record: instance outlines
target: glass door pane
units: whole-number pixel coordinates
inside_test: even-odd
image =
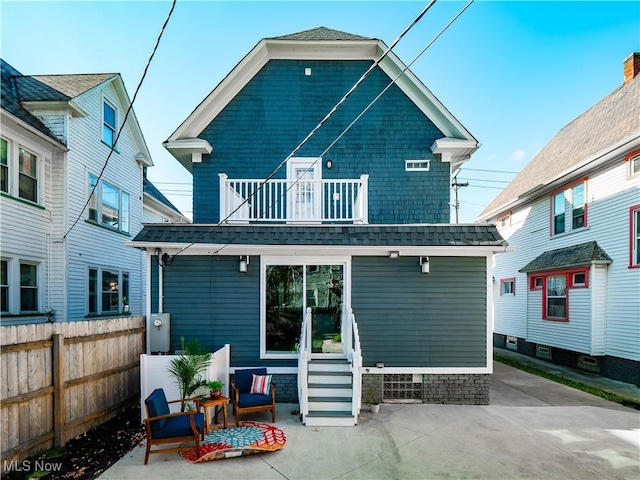
[[[269,265],[266,268],[266,347],[267,353],[296,353],[300,336],[304,308],[303,301],[303,266]]]
[[[342,265],[308,265],[305,270],[306,276],[306,307],[312,307],[312,353],[334,353],[339,354],[343,353],[343,348],[341,336],[341,323],[343,311],[343,302],[344,278]]]

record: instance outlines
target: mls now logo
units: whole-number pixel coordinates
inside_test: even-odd
[[[61,471],[62,467],[62,463],[42,460],[37,460],[33,462],[29,460],[17,461],[5,461],[3,463],[3,471],[29,472],[33,471],[50,472],[54,472]]]

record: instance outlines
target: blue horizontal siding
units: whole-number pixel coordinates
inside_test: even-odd
[[[376,257],[354,257],[352,261],[352,306],[360,331],[364,365],[372,366],[381,361],[388,367],[481,367],[486,365],[486,261],[484,257],[430,257],[431,274],[421,274],[417,257],[402,257],[395,259]]]

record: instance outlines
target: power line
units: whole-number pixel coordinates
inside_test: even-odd
[[[514,172],[506,171],[496,170],[478,169],[465,167],[461,167],[460,171],[461,170],[477,171],[481,172],[498,173],[509,174],[513,174],[517,175],[521,172]]]
[[[503,183],[507,184],[511,183],[509,181],[491,180],[487,179],[467,178],[461,178],[461,180],[473,181],[477,181],[493,183]]]
[[[479,188],[495,189],[502,190],[504,189],[504,187],[500,187],[486,186],[469,184],[468,186],[470,187]]]
[[[242,202],[231,212],[223,219],[195,240],[175,253],[171,258],[173,259],[180,254],[211,233],[214,229],[219,227],[230,218],[256,195],[260,192],[266,183],[274,177],[286,164],[313,136],[346,101],[368,76],[392,50],[405,35],[426,13],[431,7],[435,4],[436,0],[432,0],[404,30],[373,64],[366,71],[340,100],[311,131],[302,141],[271,173],[265,180],[261,182],[257,189]],[[300,180],[296,178],[296,182],[288,188],[285,194]],[[318,159],[309,166],[307,171],[317,163]],[[230,244],[228,243],[215,252],[217,253]]]
[[[177,0],[173,0],[171,7],[158,35],[155,45],[144,69],[143,74],[136,89],[133,97],[126,112],[115,139],[112,143],[111,148],[103,166],[98,176],[90,194],[87,200],[75,221],[63,236],[65,239],[67,236],[79,221],[90,202],[92,197],[105,170],[114,151],[121,134],[126,124],[127,119],[132,109],[137,96],[146,76],[152,60],[155,54],[166,27],[174,10]]]

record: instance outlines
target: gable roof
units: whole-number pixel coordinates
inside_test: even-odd
[[[481,220],[487,220],[512,207],[514,202],[527,198],[534,198],[543,193],[544,187],[559,179],[569,180],[567,175],[601,158],[608,153],[630,141],[640,138],[640,75],[618,88],[560,130],[552,139],[522,170],[514,179],[485,209],[477,218]]]
[[[323,40],[375,40],[374,38],[361,36],[341,31],[335,30],[323,26],[316,28],[281,36],[273,37],[269,39],[278,40],[306,40],[310,41]]]
[[[592,263],[611,263],[613,259],[594,241],[544,252],[519,270],[521,272],[538,272],[575,267],[586,266]]]
[[[388,48],[382,41],[374,38],[364,37],[323,27],[282,36],[262,39],[209,94],[163,144],[188,171],[192,172],[191,153],[202,154],[205,147],[211,149],[210,145],[198,145],[197,151],[186,148],[180,141],[196,139],[224,108],[261,69],[269,60],[278,59],[301,60],[378,60]],[[395,84],[435,125],[447,138],[461,141],[443,148],[438,144],[431,148],[434,153],[442,153],[452,163],[452,167],[466,161],[479,146],[478,142],[471,134],[444,106],[414,74],[408,69],[401,75],[406,66],[391,50],[378,65],[392,80],[399,76]]]
[[[20,98],[16,82],[16,79],[21,78],[22,74],[5,61],[0,58],[0,92],[1,108],[13,116],[47,137],[59,144],[63,145],[60,139],[55,136],[37,117],[32,114],[20,104]]]
[[[146,177],[143,181],[143,192],[147,194],[159,202],[178,213],[181,215],[183,214],[156,188]]]
[[[53,75],[35,75],[18,78],[17,82],[20,95],[22,101],[44,101],[69,100],[74,98],[103,83],[108,80],[112,79],[119,75],[114,73],[108,73],[104,74],[75,74]]]

